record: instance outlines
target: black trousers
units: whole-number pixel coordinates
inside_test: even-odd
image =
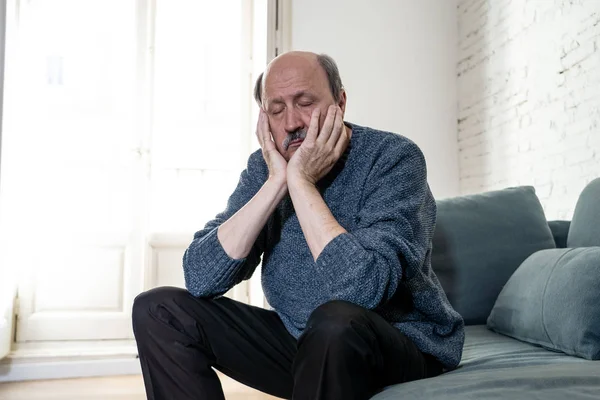
[[[163,287],[142,293],[136,298],[133,308],[133,323],[147,396],[151,400],[209,400],[225,399],[220,382],[213,368],[248,386],[281,398],[303,400],[367,399],[388,385],[434,376],[442,372],[442,365],[431,356],[423,354],[409,339],[376,313],[344,301],[331,301],[319,307],[311,314],[305,330],[298,340],[289,334],[275,312],[247,305],[227,298],[207,299],[195,298],[183,289]]]

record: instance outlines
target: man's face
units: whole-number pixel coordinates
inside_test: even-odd
[[[315,59],[294,58],[290,60],[280,60],[270,68],[265,80],[263,89],[263,106],[267,114],[272,135],[278,150],[286,160],[289,160],[305,138],[310,122],[312,111],[316,108],[320,108],[319,130],[322,128],[329,106],[336,103],[331,93],[325,71]]]

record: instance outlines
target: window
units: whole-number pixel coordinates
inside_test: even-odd
[[[18,273],[21,314],[17,328],[19,340],[105,339],[126,337],[129,333],[129,310],[134,296],[148,286],[181,282],[181,254],[194,233],[223,208],[253,147],[257,148],[252,120],[256,118],[252,97],[253,80],[266,64],[266,24],[267,0],[242,1],[174,0],[12,0],[8,8],[6,91],[3,127],[0,244],[2,263]],[[156,250],[151,243],[155,235],[185,237],[185,241]]]

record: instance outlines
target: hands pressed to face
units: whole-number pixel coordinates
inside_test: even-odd
[[[269,177],[282,180],[288,183],[301,182],[307,182],[314,185],[330,171],[346,149],[350,139],[343,123],[343,113],[338,105],[330,105],[322,127],[319,130],[320,108],[313,109],[309,126],[305,138],[300,144],[287,142],[290,147],[298,146],[288,163],[278,151],[273,140],[269,126],[268,118],[265,112],[261,109],[256,134],[262,149],[263,156],[269,169]]]
[[[269,178],[272,178],[286,182],[287,178],[287,162],[283,156],[281,155],[276,147],[272,137],[267,116],[265,112],[261,109],[258,120],[256,134],[262,150],[263,157],[268,166],[269,174]]]

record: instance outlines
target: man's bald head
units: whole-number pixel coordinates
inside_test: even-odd
[[[311,69],[320,68],[325,75],[328,83],[330,91],[336,103],[340,101],[343,86],[337,65],[331,57],[325,54],[318,54],[310,52],[293,51],[281,55],[272,60],[266,68],[265,72],[260,74],[255,84],[254,91],[254,97],[259,107],[263,107],[265,81],[269,79],[269,74],[279,74],[283,73],[290,68],[304,68]]]

